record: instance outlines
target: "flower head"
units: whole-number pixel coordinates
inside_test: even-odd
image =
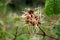
[[[37,16],[34,10],[30,10],[23,13],[26,14],[25,17],[25,23],[31,25],[31,26],[35,26],[35,25],[39,26],[41,23],[39,19],[39,16]]]

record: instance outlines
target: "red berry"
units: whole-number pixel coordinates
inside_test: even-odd
[[[31,10],[27,13],[32,14],[35,12],[32,10]]]

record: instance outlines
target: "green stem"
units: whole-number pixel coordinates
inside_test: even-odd
[[[18,31],[17,33],[18,30],[18,27],[16,27],[16,29],[15,38],[12,40],[16,40],[17,35]]]
[[[42,32],[44,37],[45,35],[46,37],[46,34],[39,26],[39,28]]]

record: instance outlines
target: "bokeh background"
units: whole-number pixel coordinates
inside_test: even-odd
[[[0,40],[60,40],[60,0],[0,0]],[[24,20],[26,20],[22,17],[24,17],[24,12],[28,11],[27,12],[30,10],[32,10],[33,9],[35,13],[36,11],[36,15],[37,15],[41,18],[39,18],[41,22],[40,26],[37,28],[35,27],[37,26],[31,26],[25,23]],[[45,32],[46,35],[44,35]],[[37,33],[32,33],[35,32]]]

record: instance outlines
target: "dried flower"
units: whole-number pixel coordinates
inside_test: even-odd
[[[34,15],[35,11],[31,10],[28,11],[24,13],[28,15],[25,15],[25,20],[26,24],[28,24],[32,26],[36,26],[35,25],[39,26],[41,23],[39,20],[38,22],[39,18],[35,13]],[[28,13],[27,14],[27,12],[28,12]]]

